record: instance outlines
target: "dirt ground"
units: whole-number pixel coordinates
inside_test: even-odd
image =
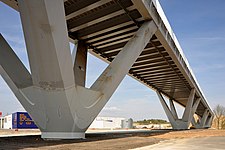
[[[0,150],[17,149],[33,150],[33,149],[56,150],[72,150],[76,149],[83,150],[119,150],[117,149],[123,150],[136,148],[145,146],[157,143],[164,140],[173,139],[187,138],[194,137],[221,136],[225,136],[225,130],[214,130],[210,129],[206,130],[200,130],[194,129],[196,130],[175,131],[169,130],[156,130],[158,131],[150,130],[147,132],[122,133],[100,134],[87,134],[86,139],[82,140],[66,140],[50,141],[46,141],[40,138],[40,135],[26,136],[20,137],[0,138]],[[1,135],[1,129],[0,132]]]
[[[156,138],[167,139],[186,138],[203,137],[210,137],[214,136],[216,137],[225,136],[225,130],[208,129],[202,130],[204,129],[195,129],[191,130],[179,131],[174,131],[167,133],[154,136],[151,136]]]
[[[0,129],[0,136],[5,135],[23,135],[32,134],[30,135],[40,134],[41,133],[39,129],[35,129],[31,130],[32,129],[26,129],[14,130],[4,129]]]

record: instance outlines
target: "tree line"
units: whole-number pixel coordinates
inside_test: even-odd
[[[169,123],[165,120],[159,119],[147,119],[149,120],[144,119],[144,120],[137,121],[135,122],[141,125],[155,124],[164,124]]]
[[[218,104],[213,110],[215,117],[214,115],[213,126],[214,127],[218,129],[225,129],[225,107],[221,105]],[[156,124],[164,124],[169,123],[165,120],[159,119],[146,119],[138,121],[135,122],[141,125]]]
[[[215,116],[214,119],[213,123],[214,125],[217,129],[225,129],[225,107],[221,105],[217,105],[213,110]]]

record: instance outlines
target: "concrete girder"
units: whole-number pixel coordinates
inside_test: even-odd
[[[56,89],[67,88],[73,86],[74,82],[73,69],[72,59],[69,44],[69,39],[67,33],[67,28],[65,18],[64,3],[60,0],[55,1],[57,2],[45,1],[30,1],[18,0],[18,2],[22,24],[25,38],[29,61],[30,66],[32,75],[33,83],[36,86],[46,88],[58,88]]]
[[[206,124],[207,119],[209,115],[209,110],[207,109],[205,109],[204,113],[201,119],[200,126],[204,128],[204,127]]]
[[[192,89],[187,102],[185,110],[182,117],[182,120],[187,122],[190,121],[191,121],[192,117],[191,119],[192,109],[193,103],[195,96],[195,89]]]
[[[212,124],[213,118],[212,114],[211,116],[208,117],[204,126],[206,128],[210,128]]]
[[[191,121],[193,121],[193,117],[201,100],[200,98],[196,99],[196,101],[195,98],[195,89],[192,89],[189,96],[186,107],[184,111],[183,115],[181,119],[178,118],[177,113],[175,108],[174,103],[172,99],[169,100],[170,106],[170,110],[162,95],[158,90],[157,93],[157,94],[165,112],[174,130],[175,129],[188,129],[190,125]]]
[[[168,106],[162,95],[159,91],[156,91],[160,101],[165,112],[173,128],[177,127],[176,126],[176,121],[174,116],[172,112]]]
[[[74,63],[73,72],[74,70],[75,81],[77,85],[84,86],[85,88],[86,74],[87,58],[87,47],[84,42],[85,41],[78,41],[78,45],[76,49],[76,44],[75,47],[74,52],[73,52],[75,56]]]
[[[172,99],[169,99],[170,107],[172,113],[176,121],[178,118],[178,114],[177,116],[176,108],[175,107]]]
[[[75,67],[82,65],[81,68],[86,69],[86,54],[84,45],[84,50],[79,55],[79,41],[77,51],[71,56],[69,47],[64,10],[63,1],[59,0],[54,1],[42,0],[37,1],[33,0],[27,1],[19,0],[18,2],[25,38],[31,70],[31,76],[25,68],[14,53],[12,56],[12,50],[6,53],[9,56],[1,59],[1,74],[23,106],[29,113],[32,117],[42,133],[42,138],[72,139],[85,137],[85,132],[94,119],[105,105],[138,57],[141,53],[151,38],[157,30],[156,24],[152,21],[145,22],[128,42],[112,62],[89,89],[85,88],[85,73],[79,73]],[[7,63],[12,60],[11,68],[15,68],[19,64],[18,71],[22,77],[18,79],[14,79]],[[26,77],[30,80],[26,86],[16,86],[17,80],[24,84],[28,81],[22,78]],[[1,48],[0,52],[11,48],[6,44],[6,46]],[[79,58],[82,54],[82,60]],[[82,81],[80,83],[80,76]],[[78,78],[79,82],[76,81]]]
[[[1,34],[0,35],[0,71],[2,76],[8,84],[12,87],[14,86],[13,91],[16,91],[17,88],[25,88],[30,86],[33,84],[31,76],[27,69],[26,69],[20,60],[16,55],[15,53],[8,44]],[[10,80],[10,81],[8,80],[9,78]]]

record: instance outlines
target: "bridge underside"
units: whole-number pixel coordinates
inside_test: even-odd
[[[82,2],[78,1],[69,0],[65,2],[65,9],[68,31],[69,37],[74,40],[81,40],[85,42],[89,49],[89,52],[109,63],[114,59],[125,45],[133,36],[142,24],[147,20],[155,19],[150,16],[148,18],[142,14],[139,2],[139,0],[113,0],[99,1],[95,0]],[[166,30],[166,26],[161,25],[146,46],[138,58],[129,70],[129,75],[146,85],[160,92],[169,98],[174,100],[183,106],[186,106],[189,95],[193,86],[187,78],[186,73],[181,69],[179,60],[176,56],[180,57],[172,51],[177,51],[174,43],[173,43],[168,31],[166,31],[166,39],[162,30]],[[198,105],[197,114],[202,116],[207,106],[202,100]],[[197,95],[196,97],[201,97],[201,95]],[[177,60],[173,60],[175,56]],[[153,3],[151,7],[154,7]],[[167,42],[171,40],[171,43]]]
[[[188,65],[172,31],[160,14],[160,9],[157,2],[148,0],[67,0],[63,2],[59,0],[49,2],[48,0],[32,1],[14,1],[2,0],[7,4],[15,9],[19,7],[27,48],[31,70],[31,74],[27,71],[15,54],[7,44],[3,37],[1,37],[0,57],[1,69],[1,74],[26,110],[29,112],[43,133],[42,138],[84,138],[84,133],[90,124],[107,102],[126,74],[131,76],[140,82],[156,91],[164,109],[174,129],[189,129],[190,123],[198,128],[210,127],[211,125],[213,114],[206,101],[203,94]],[[85,87],[86,69],[87,51],[110,64],[89,90]],[[174,105],[174,101],[184,107],[185,109],[182,119],[178,119]],[[67,37],[67,32],[71,42],[78,41],[77,48],[71,56],[69,46],[69,40]],[[162,95],[166,96],[169,100],[170,104],[169,108]],[[195,114],[198,119],[193,119]],[[19,75],[15,77],[15,72]]]

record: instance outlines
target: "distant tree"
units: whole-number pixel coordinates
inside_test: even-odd
[[[217,105],[214,109],[213,111],[215,115],[215,118],[217,129],[220,129],[225,128],[225,119],[224,121],[225,113],[225,107],[221,106],[222,105]]]
[[[142,125],[155,124],[162,124],[169,123],[165,120],[159,119],[147,119],[149,120],[143,119],[145,120],[137,121],[138,124]]]
[[[223,116],[221,120],[221,129],[225,129],[225,116]]]

